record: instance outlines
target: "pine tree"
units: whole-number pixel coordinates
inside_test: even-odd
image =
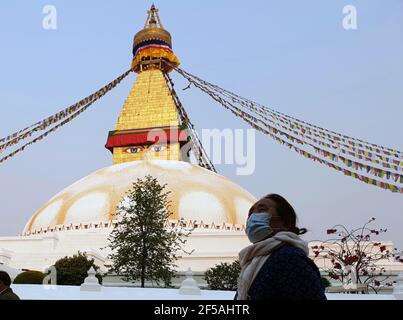
[[[110,257],[112,262],[111,271],[121,276],[127,281],[140,281],[143,289],[146,281],[156,282],[159,286],[161,279],[169,287],[176,267],[175,262],[178,258],[177,254],[182,248],[190,231],[182,228],[167,228],[166,223],[170,214],[168,196],[170,192],[165,192],[166,185],[159,184],[158,180],[149,175],[142,180],[138,179],[117,207],[117,222],[109,238],[109,245],[112,250]]]

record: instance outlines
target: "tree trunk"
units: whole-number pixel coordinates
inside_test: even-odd
[[[141,283],[141,288],[145,288],[145,284],[144,273],[142,270]]]
[[[146,249],[145,242],[143,239],[142,244],[142,256],[141,273],[141,288],[145,288],[145,272],[146,256],[147,254]]]

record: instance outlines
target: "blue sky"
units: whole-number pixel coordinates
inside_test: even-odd
[[[403,116],[403,0],[325,1],[320,0],[236,1],[187,1],[155,1],[165,26],[172,33],[175,52],[181,60],[183,68],[212,82],[283,112],[326,128],[379,144],[403,150],[403,131],[401,123]],[[0,65],[0,136],[4,136],[26,125],[48,116],[88,95],[129,68],[131,60],[131,47],[133,36],[144,24],[150,1],[19,1],[1,1],[0,8],[0,36],[1,40]],[[323,238],[325,229],[336,223],[342,223],[352,227],[360,225],[373,216],[378,218],[376,225],[390,229],[386,237],[403,248],[403,197],[359,182],[301,157],[257,132],[257,158],[255,175],[238,177],[233,165],[218,165],[219,172],[237,182],[257,197],[272,192],[280,193],[290,200],[298,212],[301,225],[309,229],[308,239]],[[47,139],[0,166],[0,235],[18,235],[30,216],[50,198],[68,185],[98,169],[111,164],[111,155],[104,147],[108,131],[113,129],[117,116],[136,76],[132,75],[117,88],[76,120]],[[178,92],[197,129],[208,128],[248,128],[207,97],[194,89]],[[42,8],[48,4],[55,5],[58,11],[58,30],[48,32],[42,28]],[[349,4],[355,5],[358,12],[358,30],[348,32],[342,28],[343,7]],[[174,75],[178,88],[188,84]]]

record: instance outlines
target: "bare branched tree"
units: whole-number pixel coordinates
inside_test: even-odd
[[[372,218],[361,227],[349,231],[344,225],[336,225],[327,231],[327,235],[334,235],[333,238],[323,241],[319,241],[320,244],[311,247],[316,261],[322,270],[326,272],[329,277],[334,280],[339,280],[346,287],[366,287],[377,293],[383,288],[393,286],[393,281],[390,280],[390,274],[386,274],[384,263],[393,261],[403,263],[403,254],[395,248],[389,248],[381,242],[372,240],[372,237],[378,236],[382,233],[386,233],[388,229],[371,229],[369,225],[377,219]]]

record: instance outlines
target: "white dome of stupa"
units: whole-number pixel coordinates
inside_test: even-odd
[[[246,220],[248,211],[255,199],[249,192],[222,176],[196,165],[181,161],[151,160],[149,161],[137,161],[113,165],[97,171],[71,185],[53,197],[33,215],[26,225],[23,234],[27,235],[45,231],[52,231],[56,227],[66,227],[74,225],[97,225],[115,220],[115,209],[128,190],[132,187],[132,183],[149,175],[156,177],[161,184],[167,184],[166,191],[171,191],[169,198],[171,202],[172,220],[194,221],[218,225],[223,224],[243,225]]]

